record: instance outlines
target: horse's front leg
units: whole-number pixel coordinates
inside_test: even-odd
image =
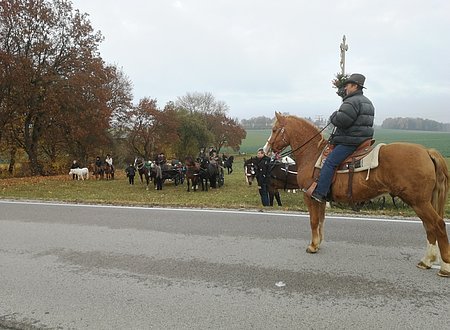
[[[325,208],[325,204],[314,201],[309,197],[305,193],[304,199],[309,211],[310,218],[311,236],[312,234],[311,242],[305,251],[309,253],[315,253],[319,251],[320,245],[324,239],[324,230]]]

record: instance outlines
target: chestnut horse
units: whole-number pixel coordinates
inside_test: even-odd
[[[450,251],[447,231],[444,219],[444,210],[449,188],[449,174],[445,160],[435,149],[428,149],[418,144],[404,143],[391,143],[381,147],[379,153],[379,166],[369,171],[353,172],[352,201],[347,195],[349,178],[347,173],[338,173],[332,186],[331,197],[333,201],[348,203],[355,203],[367,201],[382,194],[387,193],[400,198],[413,209],[421,220],[425,229],[428,242],[425,255],[416,266],[422,269],[430,269],[434,261],[438,259],[439,251],[441,256],[441,265],[438,275],[445,277],[450,277]],[[312,175],[316,161],[327,143],[318,128],[308,121],[294,116],[285,116],[275,112],[276,118],[271,134],[264,148],[267,154],[270,149],[275,152],[282,152],[289,144],[297,162],[297,179],[299,187],[307,189],[314,180]],[[312,200],[305,192],[304,199],[309,211],[312,239],[307,249],[308,253],[317,253],[324,236],[325,204]]]

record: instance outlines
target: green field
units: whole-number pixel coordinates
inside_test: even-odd
[[[397,130],[376,128],[374,137],[377,143],[406,142],[416,143],[424,145],[424,146],[437,149],[444,157],[450,157],[450,132],[433,132],[415,131]],[[256,154],[256,150],[264,145],[270,135],[271,131],[269,130],[247,130],[247,136],[241,146],[241,152],[248,154]]]

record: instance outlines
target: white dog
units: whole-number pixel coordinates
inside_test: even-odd
[[[78,180],[80,180],[80,177],[83,181],[86,177],[86,179],[89,179],[89,172],[88,168],[77,168],[75,169],[70,169],[69,175],[73,175],[74,174],[78,176]]]

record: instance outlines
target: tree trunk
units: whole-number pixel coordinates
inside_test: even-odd
[[[12,145],[11,149],[10,150],[10,159],[9,164],[8,171],[10,175],[13,175],[15,163],[16,163],[16,157],[17,149],[15,145]]]
[[[35,118],[34,123],[31,118],[31,116],[25,120],[24,134],[25,150],[28,156],[30,163],[31,176],[44,175],[43,166],[39,163],[37,149],[38,151],[38,141],[40,133],[40,122],[38,117]]]

